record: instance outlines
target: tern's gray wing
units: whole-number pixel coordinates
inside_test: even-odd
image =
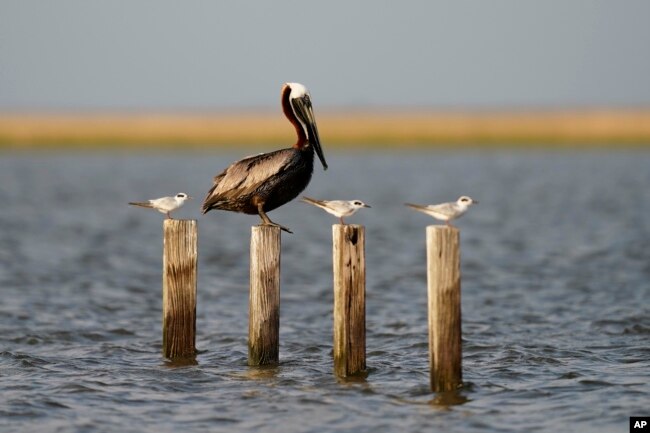
[[[451,216],[455,215],[457,213],[457,209],[455,203],[441,203],[443,204],[431,205],[427,206],[427,209],[444,215]]]
[[[166,210],[172,210],[176,208],[178,204],[176,200],[172,197],[161,197],[163,198],[153,199],[155,200],[150,200],[151,204],[156,208]]]
[[[320,200],[312,199],[308,197],[303,197],[303,201],[316,206],[326,211],[327,212],[336,216],[340,216],[341,212],[345,211],[336,205],[337,201],[324,201]]]
[[[151,202],[149,201],[145,202],[130,202],[127,204],[131,205],[148,208],[152,208],[153,206]]]
[[[314,199],[306,196],[302,196],[302,201],[318,206],[325,206],[326,204],[326,202],[321,200]]]
[[[416,210],[422,211],[426,211],[428,210],[428,206],[415,204],[409,203],[405,203],[405,205]]]
[[[338,200],[333,202],[333,207],[341,214],[347,216],[354,214],[355,212],[359,210],[359,208],[355,207],[350,201]]]

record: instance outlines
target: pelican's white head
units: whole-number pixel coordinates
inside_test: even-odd
[[[292,99],[300,98],[306,95],[309,95],[309,92],[305,86],[299,83],[293,82],[289,82],[285,84],[290,87],[291,91],[289,96],[291,100]]]

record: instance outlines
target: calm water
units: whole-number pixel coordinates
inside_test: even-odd
[[[281,366],[270,369],[248,368],[247,359],[248,246],[250,227],[258,218],[221,212],[200,217],[198,208],[214,174],[244,153],[210,155],[68,156],[0,155],[0,163],[0,353],[0,431],[45,432],[127,431],[148,432],[397,432],[449,431],[464,432],[628,432],[628,417],[650,414],[650,152],[446,153],[347,155],[328,153],[329,171],[318,168],[306,194],[319,198],[359,198],[372,205],[349,220],[367,226],[367,342],[369,375],[365,381],[339,382],[332,374],[331,216],[297,200],[269,215],[295,232],[282,238]],[[465,193],[482,202],[458,222],[462,237],[464,390],[449,399],[428,392],[428,374],[424,229],[434,220],[404,208],[403,202],[429,203],[451,200]],[[170,366],[161,356],[161,213],[126,206],[126,202],[183,192],[199,198],[177,213],[177,217],[199,219],[199,295],[197,316],[197,366]]]

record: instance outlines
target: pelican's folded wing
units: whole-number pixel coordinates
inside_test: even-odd
[[[214,204],[225,199],[243,196],[251,193],[257,189],[262,183],[286,169],[287,163],[291,158],[293,151],[292,149],[282,149],[277,151],[266,153],[245,158],[232,164],[225,170],[214,178],[214,184],[208,193],[204,201],[203,208],[208,209]]]

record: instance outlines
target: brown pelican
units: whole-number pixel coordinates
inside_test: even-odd
[[[207,194],[202,206],[203,214],[215,209],[251,214],[258,214],[262,219],[262,225],[274,225],[290,233],[289,229],[271,221],[266,213],[283,205],[295,198],[304,190],[310,181],[313,170],[314,149],[326,171],[327,165],[321,147],[309,92],[301,83],[284,83],[281,93],[281,101],[283,112],[296,129],[297,141],[292,147],[245,158],[232,164],[221,173],[214,177],[214,184]]]

